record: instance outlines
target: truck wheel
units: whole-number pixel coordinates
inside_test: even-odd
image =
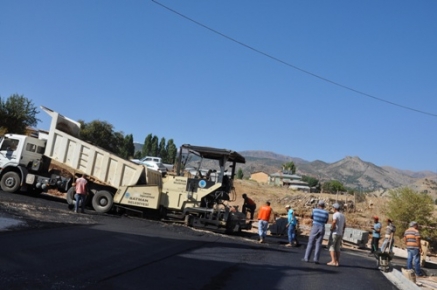
[[[67,192],[66,197],[66,198],[68,205],[74,205],[76,201],[75,198],[75,187],[70,187]]]
[[[111,193],[107,191],[103,190],[102,190],[95,193],[92,200],[92,205],[95,211],[99,213],[105,213],[109,211],[112,207],[113,203],[113,198]]]
[[[19,174],[15,172],[11,171],[4,174],[0,182],[1,184],[1,189],[6,192],[10,192],[13,193],[17,192],[20,188],[21,186],[20,184],[21,180]]]

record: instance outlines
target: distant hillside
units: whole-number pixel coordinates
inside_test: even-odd
[[[418,182],[418,180],[426,178],[432,179],[436,179],[436,174],[428,171],[417,172],[402,170],[386,166],[381,168],[370,162],[363,161],[358,157],[347,157],[339,161],[332,163],[327,163],[319,160],[311,162],[298,158],[281,155],[272,152],[260,151],[243,151],[238,152],[246,158],[246,164],[240,166],[243,170],[245,176],[250,176],[251,172],[262,171],[269,174],[280,171],[284,163],[292,161],[296,164],[297,170],[297,174],[311,176],[322,180],[338,180],[346,186],[350,188],[360,188],[367,191],[379,191],[383,192],[390,189],[402,186],[409,186]]]
[[[301,163],[307,163],[309,162],[300,158],[291,157],[283,155],[278,154],[273,152],[265,151],[252,151],[248,150],[250,151],[242,151],[238,153],[240,154],[247,158],[248,157],[258,158],[263,159],[271,159],[276,160],[282,162],[282,164],[287,162],[292,161],[296,164]]]
[[[332,180],[337,180],[343,183],[346,187],[353,188],[359,188],[366,191],[375,191],[384,192],[390,189],[403,186],[409,186],[418,191],[429,191],[437,196],[437,184],[433,181],[437,178],[436,173],[428,171],[415,172],[406,170],[402,170],[387,166],[380,167],[370,162],[364,161],[357,157],[348,157],[333,163],[328,163],[318,160],[310,162],[300,158],[287,156],[267,151],[246,150],[238,152],[246,158],[246,164],[240,164],[237,166],[243,170],[244,176],[248,177],[251,173],[261,171],[270,174],[280,171],[282,169],[282,165],[290,161],[294,162],[297,168],[297,174],[311,176],[323,181]],[[141,151],[143,144],[134,143],[136,151]]]

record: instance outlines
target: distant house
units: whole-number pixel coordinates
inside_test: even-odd
[[[285,171],[271,174],[269,177],[269,185],[284,186],[293,189],[306,192],[310,192],[310,188],[307,182],[302,181],[302,177],[298,175]]]
[[[267,184],[269,181],[269,175],[266,173],[262,171],[258,171],[251,174],[250,179],[251,180],[258,181],[256,182],[263,184]]]

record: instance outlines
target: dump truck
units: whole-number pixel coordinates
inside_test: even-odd
[[[89,194],[85,202],[98,213],[105,213],[127,209],[153,215],[166,220],[179,220],[189,226],[215,228],[223,228],[230,233],[244,229],[250,229],[251,223],[246,222],[246,216],[228,203],[237,197],[233,183],[237,163],[245,163],[245,158],[238,153],[231,150],[185,144],[180,147],[176,169],[171,173],[164,174],[122,158],[106,150],[80,139],[80,123],[42,106],[42,110],[52,117],[49,131],[38,131],[36,136],[31,136],[8,133],[0,138],[0,187],[5,192],[17,192],[24,189],[29,192],[39,193],[54,190],[65,194],[66,201],[70,206],[75,204],[75,179],[84,173],[88,181]]]

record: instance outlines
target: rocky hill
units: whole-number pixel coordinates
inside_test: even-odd
[[[243,151],[239,153],[246,158],[246,164],[240,166],[243,170],[245,176],[249,176],[252,172],[262,171],[269,174],[282,170],[282,164],[290,161],[294,162],[297,168],[297,174],[311,176],[324,181],[333,179],[342,182],[346,187],[359,189],[367,191],[378,191],[382,193],[389,189],[405,186],[411,186],[418,190],[433,190],[437,192],[436,173],[425,171],[417,172],[402,170],[386,166],[380,167],[370,162],[364,161],[357,157],[348,157],[333,163],[327,163],[319,160],[310,162],[302,159],[282,155],[271,152],[261,151]],[[420,184],[427,183],[427,186],[420,189]]]
[[[378,192],[382,195],[389,189],[405,186],[409,186],[415,190],[422,192],[428,192],[437,198],[437,174],[430,171],[423,171],[417,172],[406,170],[402,170],[387,166],[380,167],[370,162],[361,160],[359,157],[348,157],[333,163],[328,163],[318,160],[310,162],[300,158],[287,156],[267,151],[262,151],[249,150],[238,152],[246,158],[246,164],[238,164],[239,168],[242,168],[245,177],[249,177],[251,173],[262,171],[268,174],[272,174],[281,170],[284,163],[293,161],[297,168],[297,174],[310,176],[323,181],[331,180],[335,179],[343,183],[346,187],[359,190]],[[140,151],[143,144],[135,143],[135,150]]]

